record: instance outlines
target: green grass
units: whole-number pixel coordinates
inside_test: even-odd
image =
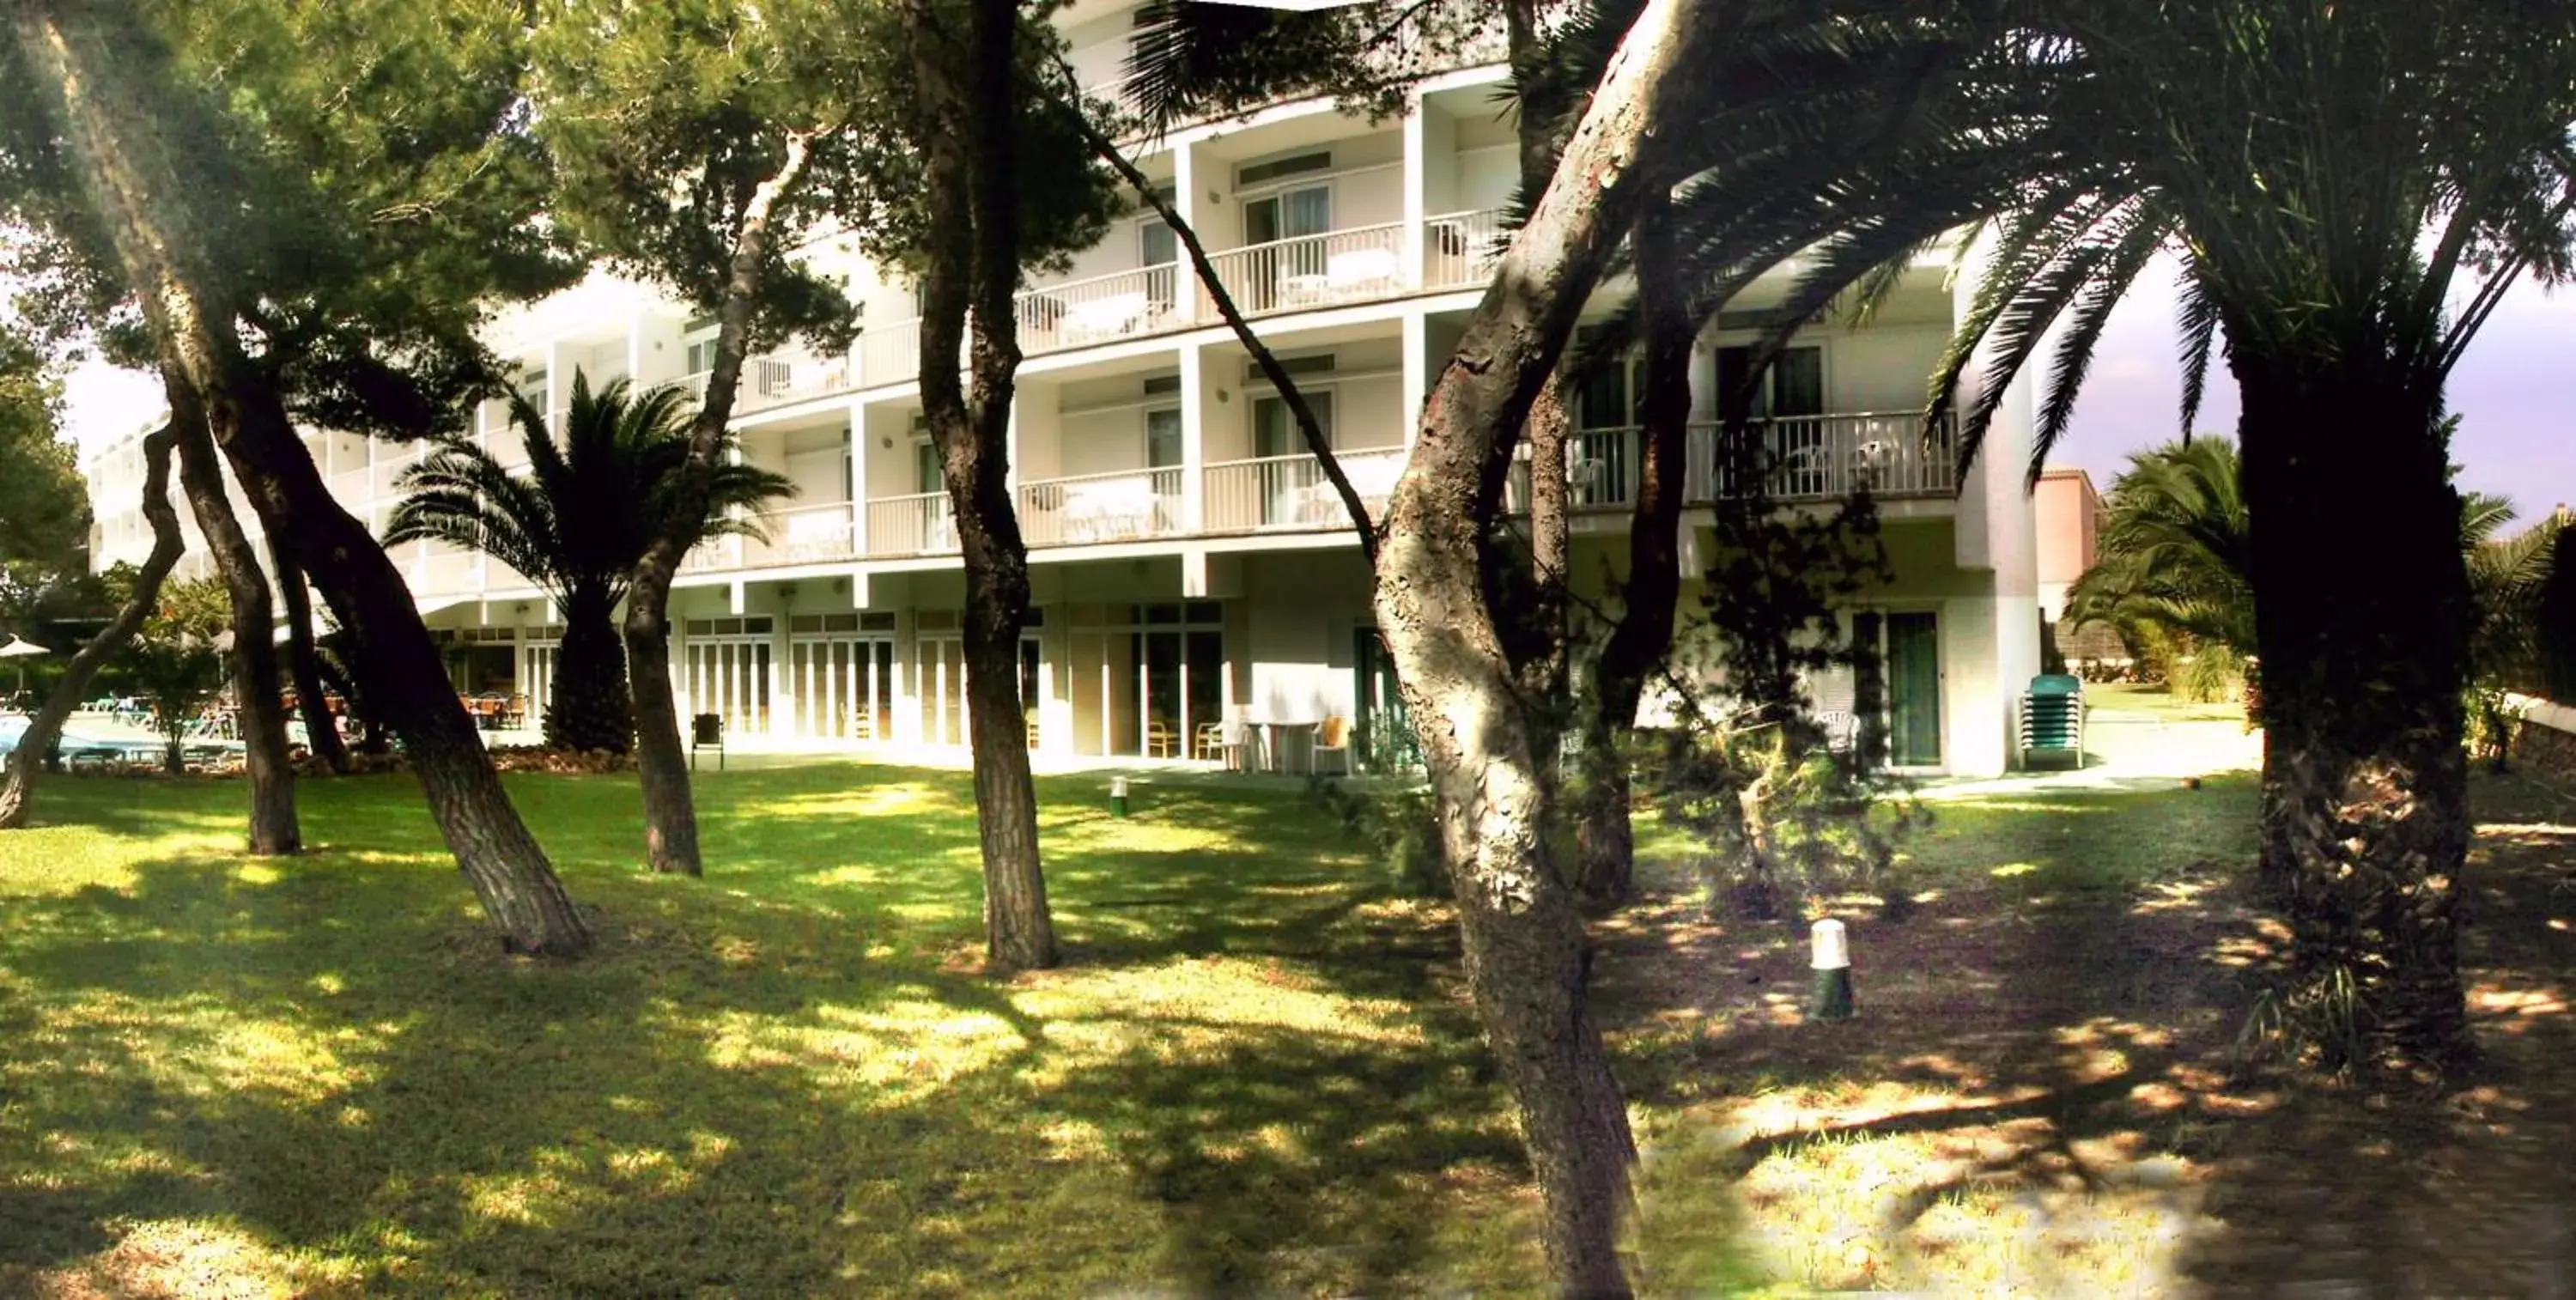
[[[1191,781],[1142,786],[1132,818],[1111,820],[1097,776],[1040,780],[1048,878],[1069,965],[1008,982],[984,978],[972,808],[964,775],[844,763],[699,776],[711,876],[699,882],[638,875],[632,778],[516,776],[511,788],[600,930],[600,952],[575,964],[529,964],[500,956],[405,777],[306,782],[307,856],[278,863],[240,858],[238,785],[96,778],[49,782],[39,829],[0,837],[0,1295],[663,1295],[1540,1294],[1529,1179],[1507,1103],[1461,998],[1454,937],[1443,909],[1384,899],[1358,845],[1296,793]],[[1738,1103],[1830,1117],[1943,1059],[1968,1060],[2084,1022],[2092,994],[2146,1009],[2170,960],[2122,928],[2250,855],[2251,780],[2139,794],[2054,793],[1942,803],[1905,865],[1926,906],[1903,927],[1854,918],[1865,1019],[1828,1034],[1794,1024],[1805,954],[1796,925],[1708,924],[1679,896],[1653,900],[1603,936],[1601,1012],[1650,1152],[1639,1244],[1650,1294],[1701,1295],[1859,1281],[1841,1225],[1884,1200],[1876,1146],[1814,1142],[1746,1163],[1717,1133]],[[1962,1239],[2010,1237],[2005,1192],[1940,1201]],[[1684,848],[1649,822],[1640,837],[1660,857]]]
[[[2232,701],[2192,702],[2177,695],[2166,685],[2147,685],[2132,683],[2089,683],[2084,687],[2088,708],[2147,714],[2166,722],[2220,721],[2242,723],[2246,717],[2242,703]]]
[[[700,778],[712,876],[701,882],[638,877],[630,779],[522,776],[512,788],[581,901],[599,910],[602,952],[574,965],[530,965],[498,957],[406,778],[306,783],[307,856],[270,864],[235,857],[237,785],[95,779],[48,782],[41,828],[0,840],[0,1292],[84,1277],[103,1290],[208,1294],[225,1278],[249,1294],[1062,1295],[1153,1283],[1194,1292],[1518,1284],[1533,1275],[1517,1145],[1469,1021],[1431,983],[1443,933],[1430,918],[1373,903],[1351,845],[1292,795],[1146,789],[1131,821],[1109,821],[1093,781],[1041,782],[1050,882],[1071,967],[1003,984],[970,972],[981,931],[969,796],[962,776],[835,764]]]

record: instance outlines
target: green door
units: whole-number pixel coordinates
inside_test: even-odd
[[[1940,671],[1936,615],[1919,613],[1891,613],[1886,617],[1887,677],[1890,699],[1890,760],[1899,766],[1933,766],[1941,763]]]

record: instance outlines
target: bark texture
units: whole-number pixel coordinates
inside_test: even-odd
[[[182,384],[168,384],[183,486],[229,595],[234,643],[225,657],[230,667],[244,754],[245,784],[249,797],[247,852],[258,857],[300,852],[300,837],[267,578],[227,496],[221,464],[192,391]]]
[[[1725,0],[1651,0],[1639,14],[1428,400],[1410,466],[1390,509],[1376,599],[1438,799],[1457,897],[1468,981],[1488,1038],[1512,1086],[1544,1197],[1546,1254],[1566,1294],[1592,1296],[1629,1294],[1618,1246],[1635,1154],[1622,1099],[1589,1009],[1584,934],[1571,890],[1550,859],[1543,832],[1547,812],[1529,725],[1481,579],[1493,467],[1525,422],[1636,203],[1638,169],[1650,170],[1653,135],[1689,111],[1691,61],[1710,52],[1735,8]]]
[[[956,519],[966,581],[964,644],[967,702],[984,876],[989,969],[1000,974],[1055,965],[1059,957],[1043,880],[1019,675],[1019,643],[1030,596],[1026,549],[1008,489],[1008,431],[1018,351],[1013,297],[1019,274],[1016,199],[1011,189],[1018,108],[1013,64],[1018,10],[1011,0],[973,0],[964,33],[943,26],[928,0],[907,0],[905,14],[920,94],[920,132],[928,212],[921,339],[920,395]],[[971,389],[954,367],[972,308]]]
[[[2355,995],[2352,1047],[2382,1062],[2452,1067],[2472,1054],[2458,961],[2458,913],[2469,834],[2462,707],[2470,594],[2459,538],[2460,499],[2448,482],[2446,449],[2437,434],[2439,387],[2373,375],[2367,363],[2251,356],[2242,349],[2230,360],[2243,394],[2241,429],[2267,727],[2262,870],[2292,924],[2297,974],[2312,980],[2348,971]]]
[[[163,57],[138,30],[87,5],[28,1],[7,11],[10,32],[68,146],[69,159],[142,312],[166,379],[201,401],[210,431],[244,489],[266,517],[293,523],[302,558],[350,638],[360,689],[401,736],[447,845],[509,950],[567,957],[588,949],[591,934],[504,791],[397,570],[365,527],[339,507],[298,439],[275,387],[243,351],[218,250],[208,246],[189,204],[195,193],[181,181],[166,113],[183,109],[155,102],[155,70]]]
[[[647,865],[655,872],[697,876],[704,872],[700,836],[671,673],[668,606],[671,587],[691,544],[700,537],[712,490],[711,476],[721,454],[749,343],[777,204],[804,181],[814,136],[805,132],[789,134],[779,169],[748,197],[737,226],[718,321],[717,347],[698,413],[691,425],[688,458],[678,482],[675,509],[633,572],[623,630],[645,821]]]
[[[1591,709],[1586,718],[1584,803],[1577,826],[1580,892],[1590,907],[1614,907],[1634,896],[1631,772],[1619,741],[1633,728],[1645,686],[1673,642],[1680,586],[1679,534],[1684,500],[1690,399],[1689,372],[1693,334],[1674,247],[1669,193],[1651,187],[1640,203],[1631,237],[1645,347],[1641,408],[1642,446],[1638,491],[1630,526],[1628,572],[1621,589],[1621,614],[1595,662]]]
[[[145,437],[146,478],[141,503],[155,542],[135,577],[133,589],[110,623],[75,655],[63,676],[31,719],[0,771],[0,830],[24,829],[31,814],[35,782],[71,713],[75,711],[99,672],[128,647],[158,602],[161,586],[184,551],[184,541],[167,490],[176,430],[167,426]]]
[[[286,621],[289,672],[306,725],[309,750],[335,774],[348,773],[351,755],[331,711],[322,679],[307,580],[279,521],[266,519],[265,525],[273,569],[277,578]]]
[[[566,597],[564,630],[542,727],[546,745],[580,751],[605,750],[622,753],[632,746],[636,729],[627,676],[626,655],[619,639],[611,593],[601,588],[584,586]]]

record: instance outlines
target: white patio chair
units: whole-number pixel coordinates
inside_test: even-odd
[[[1400,261],[1395,251],[1379,248],[1363,248],[1334,253],[1328,258],[1325,276],[1327,293],[1336,298],[1347,298],[1390,291],[1396,287],[1400,269]]]

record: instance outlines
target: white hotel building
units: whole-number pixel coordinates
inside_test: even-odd
[[[1040,278],[1019,296],[1022,345],[1010,464],[1036,592],[1023,663],[1033,746],[1046,755],[1200,758],[1201,727],[1231,716],[1261,721],[1373,720],[1389,707],[1393,686],[1374,640],[1366,574],[1344,516],[1269,388],[1202,296],[1166,229],[1148,215],[1120,222],[1063,275]],[[826,240],[807,255],[848,271],[865,331],[843,355],[792,350],[751,360],[735,410],[743,457],[786,474],[800,490],[768,520],[769,540],[728,539],[691,557],[673,595],[674,661],[683,712],[722,713],[737,745],[962,747],[961,564],[922,426],[914,290]],[[1497,112],[1498,64],[1429,79],[1410,113],[1375,125],[1314,99],[1176,133],[1140,160],[1199,232],[1232,294],[1311,395],[1354,482],[1381,499],[1400,469],[1424,393],[1479,298],[1517,163],[1510,123]],[[1926,261],[1866,327],[1814,326],[1766,384],[1775,437],[1795,453],[1773,490],[1791,503],[1828,501],[1865,473],[1878,489],[1897,578],[1865,598],[1884,626],[1897,760],[1911,769],[1963,775],[1999,772],[2012,760],[2015,700],[2039,666],[2033,507],[2023,489],[2031,403],[2016,390],[1965,481],[1911,436],[1927,378],[1966,299],[1945,258]],[[498,321],[491,340],[551,412],[567,407],[574,377],[689,383],[712,346],[685,306],[646,286],[598,278]],[[559,629],[543,596],[496,563],[428,543],[393,550],[433,633],[450,643],[460,690],[520,694],[541,709]],[[1629,396],[1615,380],[1581,396],[1571,454],[1579,583],[1622,565],[1638,455]],[[338,499],[381,529],[417,448],[314,430],[305,441]],[[107,449],[88,465],[100,565],[146,553],[138,436]],[[1713,420],[1718,386],[1782,285],[1774,279],[1742,298],[1699,340],[1694,409]],[[1124,59],[1133,5],[1107,0],[1066,14],[1077,70],[1107,83]],[[508,462],[525,456],[496,401],[466,431]],[[1692,437],[1691,501],[1713,495],[1712,441],[1704,424]],[[1686,573],[1707,559],[1709,512],[1695,508],[1683,524]],[[183,503],[192,549],[183,573],[208,565]]]

